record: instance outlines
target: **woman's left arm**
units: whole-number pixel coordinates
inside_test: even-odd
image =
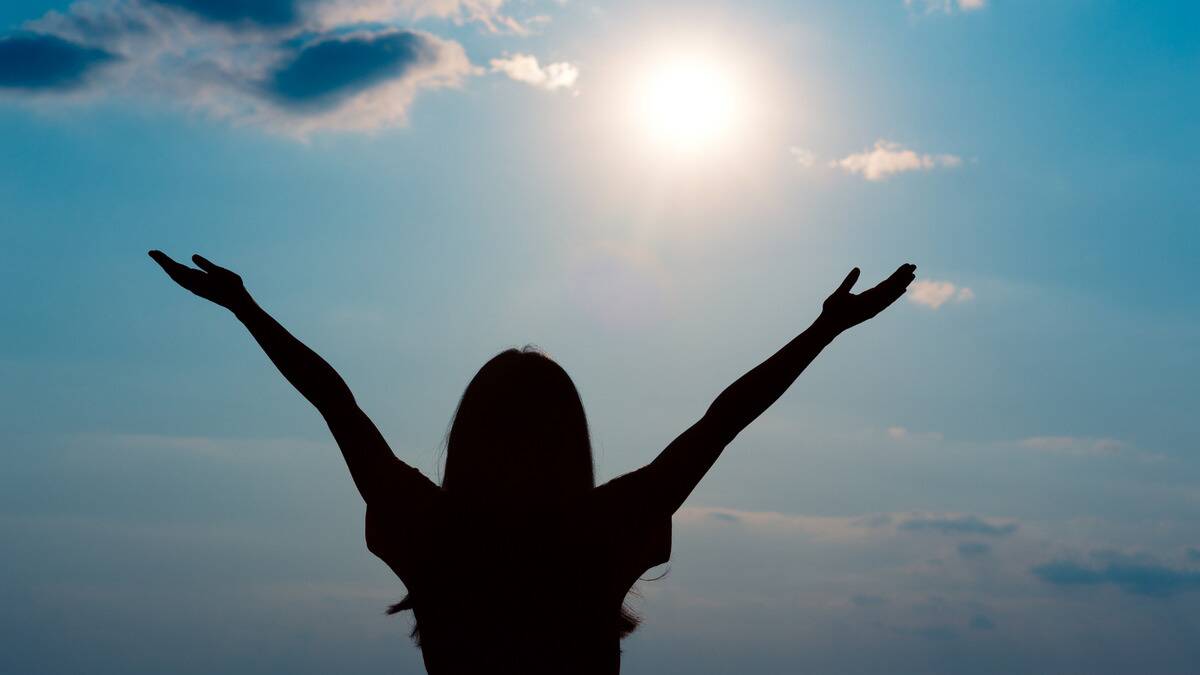
[[[859,275],[859,269],[853,269],[839,287],[824,303],[822,312],[814,323],[773,355],[735,381],[716,398],[703,417],[674,440],[647,466],[615,479],[605,486],[631,505],[638,505],[641,513],[650,516],[668,516],[678,509],[731,441],[780,397],[823,349],[841,332],[876,315],[903,295],[908,285],[915,277],[915,265],[907,264],[897,269],[888,279],[860,294],[850,292]]]

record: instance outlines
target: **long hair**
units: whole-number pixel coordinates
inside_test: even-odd
[[[555,501],[581,495],[594,486],[594,468],[587,422],[580,396],[566,371],[546,355],[531,347],[505,350],[488,361],[468,384],[456,411],[448,434],[442,488],[457,499],[523,506],[526,498]]]
[[[585,411],[573,381],[561,366],[533,346],[505,350],[488,361],[470,381],[456,409],[447,436],[442,488],[460,502],[517,508],[560,503],[582,495],[595,486],[593,457]],[[633,631],[639,623],[638,617],[623,605],[617,623],[621,638]],[[412,593],[386,611],[391,615],[414,607]],[[415,625],[411,636],[419,641],[419,627]]]

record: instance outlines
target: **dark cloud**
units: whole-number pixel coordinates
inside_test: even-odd
[[[253,25],[265,27],[279,27],[291,25],[296,22],[300,14],[297,0],[151,0],[159,4],[180,9],[208,21],[235,26],[242,25]]]
[[[1088,567],[1072,561],[1054,561],[1034,567],[1031,572],[1044,582],[1060,586],[1084,586],[1113,585],[1128,593],[1150,597],[1168,597],[1186,591],[1200,588],[1200,571],[1176,569],[1157,563],[1140,559],[1116,559],[1097,567]]]
[[[974,630],[993,630],[996,626],[995,622],[987,616],[980,614],[972,617],[969,622],[969,627]]]
[[[952,627],[946,626],[930,626],[915,630],[914,634],[927,639],[937,641],[948,641],[958,639],[958,633]]]
[[[20,33],[0,37],[0,90],[5,88],[32,91],[63,90],[75,88],[85,82],[88,75],[96,68],[116,58],[113,54],[101,49],[86,46],[51,35],[32,33]]]
[[[742,520],[735,514],[715,511],[708,514],[711,519],[727,522],[737,523]]]
[[[109,62],[121,62],[121,78],[108,78],[105,92],[169,100],[225,118],[247,122],[299,138],[321,131],[362,131],[406,124],[413,100],[424,90],[458,87],[476,71],[461,44],[423,32],[380,27],[395,13],[422,11],[434,16],[485,21],[489,15],[466,15],[463,3],[420,0],[416,3],[359,3],[354,0],[79,0],[63,11],[51,11],[25,24],[27,29],[0,37],[0,93],[35,94],[89,85],[92,73]]]
[[[991,546],[984,542],[965,542],[958,545],[957,550],[961,557],[978,557],[986,555],[991,552]]]
[[[930,531],[942,534],[953,535],[961,534],[987,536],[1003,536],[1011,534],[1016,531],[1018,527],[1016,523],[992,524],[976,516],[971,515],[956,517],[924,517],[912,518],[902,522],[898,527],[902,530],[913,531]]]
[[[331,104],[390,79],[402,77],[413,67],[436,59],[436,47],[423,35],[405,30],[378,34],[331,38],[307,45],[275,71],[265,88],[277,100],[290,107],[318,107]]]
[[[888,603],[888,599],[885,597],[877,595],[856,595],[851,598],[851,602],[856,606],[861,608],[882,606]]]

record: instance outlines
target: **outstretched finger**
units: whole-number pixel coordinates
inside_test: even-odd
[[[835,294],[845,294],[849,293],[859,277],[860,273],[860,269],[855,266],[849,273],[840,286],[836,289]]]
[[[198,254],[194,254],[192,257],[192,261],[201,269],[210,273],[220,271],[228,271],[221,267],[216,265]]]
[[[909,283],[915,279],[915,265],[909,264],[902,265],[886,279],[877,286],[877,288],[889,288],[902,293]]]
[[[915,275],[916,266],[911,264],[903,264],[889,277],[889,281],[901,282],[911,280]]]
[[[186,266],[179,263],[171,258],[160,250],[152,250],[147,254],[169,274],[173,276],[183,271],[190,269]]]

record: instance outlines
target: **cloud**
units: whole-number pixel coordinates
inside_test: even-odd
[[[300,10],[296,0],[149,0],[165,6],[177,8],[209,21],[233,25],[255,25],[267,27],[292,25],[299,20]]]
[[[969,627],[974,630],[993,630],[996,626],[995,622],[987,616],[979,614],[972,617],[969,623]]]
[[[540,66],[535,55],[515,54],[511,56],[490,61],[492,72],[501,72],[513,80],[551,91],[558,89],[574,87],[579,75],[579,68],[568,62],[549,63],[544,67]]]
[[[741,518],[737,515],[738,514],[720,511],[713,511],[708,513],[708,517],[715,520],[726,522],[737,523],[741,522]]]
[[[52,35],[33,33],[22,33],[0,37],[0,89],[11,89],[29,92],[71,90],[83,85],[90,74],[100,67],[115,60],[116,56],[104,50],[80,44]]]
[[[931,532],[948,535],[957,535],[961,534],[999,537],[1009,535],[1018,530],[1018,523],[1014,522],[993,523],[973,515],[964,516],[930,516],[914,517],[904,521],[897,526],[899,530],[918,532]]]
[[[919,280],[912,283],[908,290],[907,295],[910,302],[928,307],[935,310],[948,302],[952,301],[957,303],[968,302],[975,299],[975,293],[969,287],[959,287],[949,281]]]
[[[1068,436],[1035,436],[1018,441],[1022,447],[1050,453],[1078,456],[1112,456],[1122,451],[1127,445],[1121,441],[1109,438],[1092,438]]]
[[[1098,567],[1091,567],[1067,560],[1056,560],[1036,566],[1030,571],[1043,582],[1063,587],[1112,585],[1127,593],[1148,597],[1165,598],[1187,591],[1200,589],[1200,571],[1172,568],[1148,558],[1126,556],[1118,554],[1099,553],[1094,556],[1109,559]]]
[[[437,60],[437,43],[431,37],[408,31],[395,31],[378,34],[361,34],[323,39],[306,46],[287,58],[271,76],[265,88],[276,98],[288,106],[328,105],[388,80],[403,77],[417,67]]]
[[[911,634],[927,639],[935,641],[950,641],[958,638],[958,633],[952,627],[946,626],[928,626],[913,630]]]
[[[202,20],[241,29],[303,26],[310,30],[324,31],[336,26],[382,24],[392,24],[428,19],[444,19],[458,23],[475,22],[483,25],[491,32],[527,33],[527,29],[520,21],[503,13],[504,0],[146,0],[152,3],[184,12]],[[534,24],[544,22],[544,17],[533,17]]]
[[[814,516],[773,512],[760,512],[696,506],[687,506],[676,513],[675,520],[682,525],[695,524],[742,528],[752,532],[768,532],[781,535],[796,536],[817,540],[859,540],[873,536],[889,529],[890,519],[883,521],[861,518]]]
[[[816,165],[817,156],[811,150],[798,146],[790,146],[789,152],[798,165],[805,168],[810,168]]]
[[[354,24],[389,23],[430,19],[444,19],[459,23],[471,22],[481,24],[491,32],[523,35],[529,32],[527,23],[542,24],[548,19],[540,15],[523,22],[502,12],[507,0],[316,0],[308,13],[323,26]]]
[[[326,130],[369,130],[405,124],[414,98],[423,90],[459,86],[475,71],[460,44],[421,31],[381,28],[351,30],[351,26],[325,26],[318,10],[331,7],[329,0],[259,0],[247,3],[215,0],[98,0],[73,4],[66,13],[51,12],[29,25],[50,39],[74,43],[89,55],[108,54],[120,67],[106,68],[103,77],[88,78],[89,87],[97,92],[143,98],[205,112],[211,116],[299,137]],[[388,4],[396,11],[450,13],[466,7],[464,3],[409,2]],[[15,78],[33,79],[29,58],[14,62]]]
[[[957,11],[968,12],[981,10],[986,7],[987,0],[904,0],[905,6],[911,10],[919,6],[926,14],[938,12],[949,14]]]
[[[984,556],[991,552],[991,545],[984,542],[964,542],[957,545],[957,550],[960,555],[965,558],[976,558]]]
[[[709,507],[689,506],[680,510],[676,517],[680,523],[734,525],[757,531],[767,531],[779,534],[791,534],[818,539],[849,540],[870,538],[902,532],[930,532],[947,535],[970,535],[988,537],[1004,537],[1018,531],[1019,523],[1010,520],[986,519],[976,515],[911,513],[899,514],[880,513],[867,516],[845,517],[814,516],[773,512],[758,512]],[[990,545],[978,543],[963,543],[958,551],[965,556],[982,555],[990,551]]]
[[[860,608],[875,607],[885,606],[889,602],[886,597],[879,595],[855,595],[850,600],[853,605]]]
[[[841,159],[830,162],[830,167],[839,168],[848,173],[858,174],[870,181],[883,181],[893,174],[910,171],[929,170],[936,168],[956,168],[962,164],[961,157],[949,154],[920,154],[897,143],[881,139],[877,141],[872,148],[859,153],[853,153]]]
[[[944,439],[944,435],[939,432],[916,432],[900,426],[893,426],[886,429],[886,432],[889,438],[895,441],[904,442],[924,442],[928,443],[939,442]]]

